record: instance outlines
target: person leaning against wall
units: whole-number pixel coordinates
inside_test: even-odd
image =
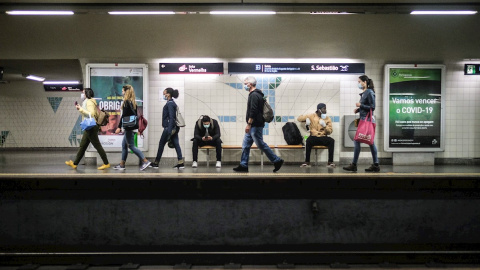
[[[194,134],[192,149],[193,159],[192,167],[197,169],[198,165],[198,148],[207,145],[216,147],[216,167],[221,169],[221,161],[222,149],[220,135],[221,137],[220,127],[217,120],[211,118],[207,115],[204,115],[195,123]]]
[[[128,148],[130,148],[135,155],[137,155],[140,160],[142,160],[142,164],[139,170],[145,170],[149,166],[151,162],[147,160],[143,154],[134,144],[134,129],[138,129],[138,122],[137,126],[131,129],[124,128],[124,137],[122,143],[122,158],[120,164],[114,166],[114,169],[119,170],[125,170],[125,164],[128,154]],[[121,120],[124,117],[133,116],[133,115],[137,116],[137,105],[135,99],[135,95],[134,88],[130,85],[124,85],[122,88],[123,102],[121,107],[122,111]],[[119,125],[115,132],[116,134],[120,133],[123,126],[122,121],[119,121]]]
[[[163,153],[165,145],[168,143],[173,145],[176,151],[178,160],[178,164],[173,167],[179,169],[184,169],[184,161],[180,147],[178,134],[180,129],[176,124],[176,115],[177,105],[173,99],[179,98],[179,91],[175,89],[171,88],[166,88],[163,92],[163,98],[167,101],[163,108],[162,119],[162,126],[164,129],[160,139],[156,157],[154,162],[150,166],[157,169]]]
[[[296,119],[300,122],[307,122],[307,125],[309,125],[310,135],[306,141],[306,151],[305,162],[299,167],[310,167],[310,156],[312,147],[319,145],[328,147],[328,159],[327,168],[335,168],[336,166],[333,161],[334,156],[334,152],[335,140],[329,136],[333,131],[332,122],[331,118],[327,115],[326,104],[320,102],[317,106],[317,111],[311,114],[305,115],[301,115]]]
[[[110,165],[105,152],[99,140],[98,134],[100,126],[96,125],[92,128],[84,131],[82,137],[80,144],[80,147],[77,153],[75,161],[70,160],[65,162],[66,164],[75,169],[77,168],[78,164],[84,155],[87,148],[91,142],[99,154],[103,162],[102,166],[98,167],[99,170],[109,169]],[[82,106],[75,104],[76,108],[82,116],[82,120],[86,117],[95,117],[97,114],[97,104],[94,98],[94,91],[90,88],[84,88],[81,96],[83,101]]]
[[[263,140],[263,130],[265,125],[265,121],[263,117],[263,108],[265,100],[264,99],[264,95],[261,90],[256,88],[257,81],[252,75],[244,79],[244,89],[249,92],[247,104],[246,118],[247,124],[244,137],[242,144],[242,152],[240,166],[233,168],[234,171],[239,172],[248,172],[248,165],[250,149],[254,141],[260,151],[263,151],[270,161],[274,164],[274,168],[273,172],[277,172],[283,164],[284,160],[277,156]]]
[[[360,102],[356,103],[356,109],[354,109],[354,113],[360,113],[360,119],[365,120],[371,109],[372,113],[375,111],[375,93],[373,81],[365,75],[363,75],[358,78],[358,88],[362,90]],[[357,171],[357,164],[359,156],[361,149],[360,142],[354,141],[354,155],[352,163],[349,166],[343,167],[344,170],[349,171]],[[374,163],[370,167],[365,169],[365,171],[370,172],[379,172],[380,170],[378,158],[377,153],[377,148],[374,142],[370,147],[372,158]]]

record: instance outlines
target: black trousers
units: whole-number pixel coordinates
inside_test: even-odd
[[[215,146],[216,148],[216,159],[217,161],[221,161],[222,149],[221,145],[221,141],[220,139],[209,141],[205,141],[201,140],[193,139],[192,154],[193,152],[193,161],[198,161],[198,148],[206,145]]]
[[[333,162],[334,152],[334,145],[335,141],[333,138],[325,136],[321,137],[311,136],[309,136],[306,141],[306,153],[305,162],[310,162],[310,156],[312,147],[315,146],[320,145],[328,147],[328,162]]]

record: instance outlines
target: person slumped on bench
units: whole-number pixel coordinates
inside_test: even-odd
[[[197,169],[198,165],[198,148],[204,146],[208,145],[216,147],[216,167],[221,169],[221,162],[222,148],[221,144],[222,142],[220,138],[221,134],[219,126],[217,120],[210,118],[209,116],[205,115],[197,121],[194,130],[194,134],[192,150],[193,154],[193,160],[192,167]]]
[[[336,166],[333,162],[334,152],[334,148],[335,140],[329,136],[333,131],[332,125],[332,121],[327,114],[326,105],[323,103],[319,103],[317,106],[317,111],[314,113],[306,115],[301,115],[296,119],[300,122],[306,122],[307,126],[309,126],[310,134],[306,141],[306,152],[305,161],[300,167],[310,167],[310,156],[312,147],[319,145],[328,147],[328,160],[327,167],[331,168],[335,168]]]

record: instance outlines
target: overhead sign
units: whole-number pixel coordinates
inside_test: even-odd
[[[480,64],[465,64],[464,73],[464,75],[480,75]]]
[[[228,62],[228,70],[229,74],[252,74],[256,73],[271,74],[365,74],[365,63],[242,63]]]
[[[73,84],[64,85],[58,84],[54,85],[48,84],[44,84],[44,90],[47,91],[82,91],[83,89],[83,84],[77,84],[71,85]]]
[[[445,66],[441,65],[386,65],[385,70],[385,83],[384,116],[387,121],[384,126],[385,132],[384,142],[385,146],[385,151],[398,152],[431,152],[444,150],[444,98],[445,84],[444,82]]]
[[[223,63],[160,63],[160,66],[159,70],[160,74],[224,74],[224,70]]]

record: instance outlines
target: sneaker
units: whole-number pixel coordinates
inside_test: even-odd
[[[122,166],[119,164],[113,167],[115,170],[125,170],[125,166]]]
[[[248,172],[248,167],[244,167],[240,165],[237,167],[233,168],[234,171],[239,172]]]
[[[198,165],[197,161],[193,161],[192,166],[192,168],[197,168],[198,166]]]
[[[78,168],[76,167],[78,166],[74,164],[72,160],[68,160],[70,161],[66,161],[65,164],[73,168],[74,169]]]
[[[185,167],[183,162],[178,164],[174,166],[173,167],[173,168],[182,169],[186,168]]]
[[[304,162],[306,163],[301,164],[300,167],[311,167],[310,163]]]
[[[216,164],[216,168],[221,168],[221,161],[217,161]]]
[[[151,162],[147,160],[146,162],[143,162],[140,168],[141,171],[145,170],[151,163]]]
[[[152,163],[148,166],[151,167],[155,169],[158,169],[159,167],[159,163],[155,162]]]
[[[352,171],[356,172],[357,171],[357,167],[355,163],[354,165],[353,163],[349,165],[350,166],[344,167],[342,168],[347,171]]]
[[[336,165],[332,162],[328,162],[326,166],[328,168],[336,168]]]
[[[380,170],[380,169],[379,165],[372,164],[370,167],[365,169],[366,172],[379,172]]]
[[[273,172],[277,172],[282,166],[284,162],[284,160],[282,159],[279,161],[274,163],[274,168]]]
[[[96,169],[101,170],[103,170],[109,168],[110,168],[110,164],[104,164]]]

